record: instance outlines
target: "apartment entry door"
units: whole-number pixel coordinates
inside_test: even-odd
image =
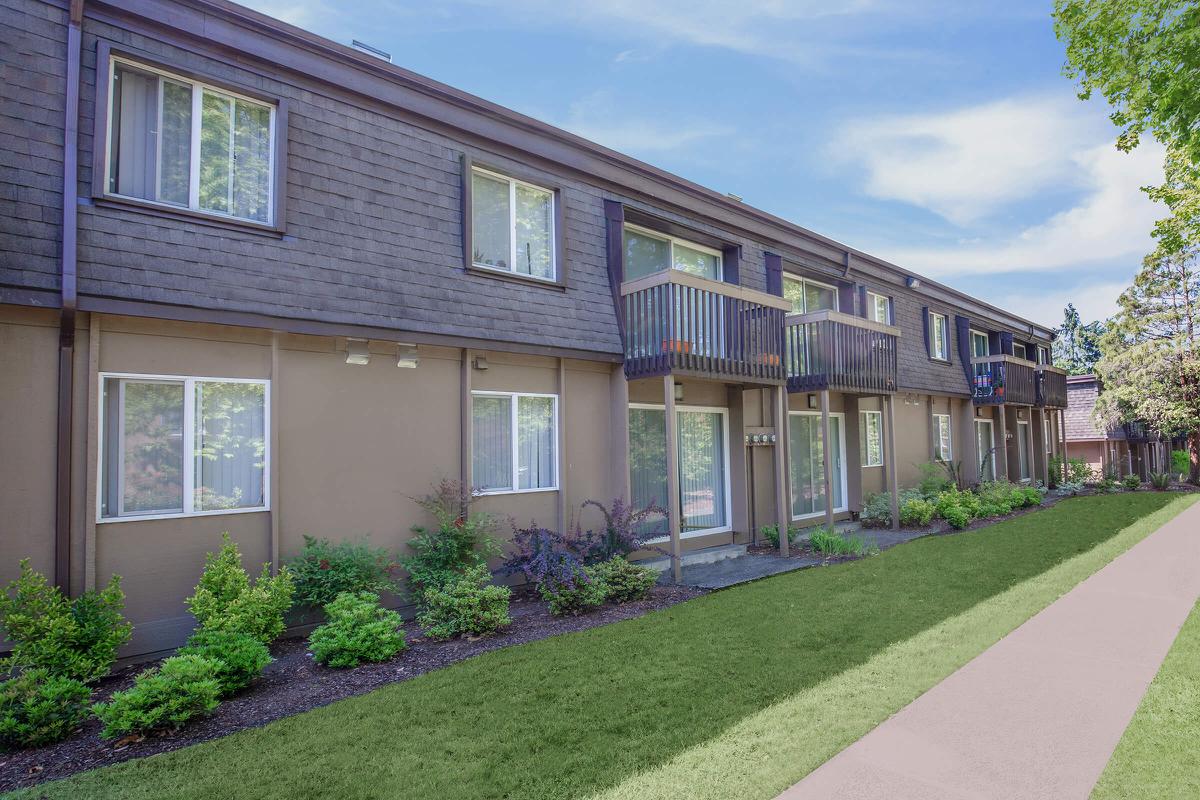
[[[825,513],[829,496],[824,478],[824,446],[820,413],[791,411],[789,418],[790,475],[793,518],[811,517]],[[844,418],[842,414],[829,414],[832,466],[832,499],[834,512],[841,512],[847,509],[844,428]]]
[[[995,454],[994,450],[995,444],[993,434],[993,424],[991,420],[983,420],[975,419],[976,451],[980,460],[980,479],[987,481],[995,480]]]

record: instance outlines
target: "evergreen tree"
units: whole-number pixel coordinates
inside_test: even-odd
[[[1093,372],[1096,363],[1101,356],[1100,339],[1104,332],[1104,324],[1098,321],[1084,324],[1072,302],[1064,310],[1064,323],[1056,329],[1056,337],[1053,343],[1053,361],[1055,366],[1065,370],[1072,375],[1087,374]]]

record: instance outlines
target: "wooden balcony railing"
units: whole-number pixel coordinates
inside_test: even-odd
[[[1147,426],[1141,421],[1127,422],[1122,424],[1122,428],[1127,440],[1134,441],[1144,441],[1153,438]]]
[[[998,355],[972,358],[974,376],[973,387],[973,399],[976,404],[999,404],[1008,403],[1034,406],[1037,400],[1035,364],[1007,355]]]
[[[624,366],[626,377],[632,379],[675,373],[778,385],[784,382],[782,322],[790,304],[781,297],[672,270],[667,270],[627,282],[621,286],[624,333]]]
[[[894,392],[896,388],[899,328],[832,311],[820,311],[806,314],[787,316],[784,338],[784,349],[789,391],[815,391],[825,389],[872,393]]]
[[[1066,374],[1064,370],[1048,365],[1043,364],[1036,367],[1037,392],[1037,405],[1042,407],[1055,408],[1065,408],[1067,404]]]

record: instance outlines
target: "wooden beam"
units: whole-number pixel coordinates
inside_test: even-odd
[[[667,499],[668,522],[671,548],[672,570],[673,579],[677,583],[682,582],[681,512],[678,441],[678,423],[674,392],[674,377],[669,374],[663,376],[666,440]]]
[[[819,395],[822,431],[822,455],[825,491],[825,512],[826,524],[832,528],[834,521],[833,503],[834,504],[832,476],[832,457],[833,443],[831,439],[829,416],[829,390],[822,390]]]
[[[884,395],[886,433],[887,437],[886,448],[886,456],[888,488],[890,496],[890,510],[893,530],[899,530],[900,523],[899,516],[898,487],[898,462],[896,446],[894,396],[890,395]]]
[[[788,532],[791,511],[787,448],[788,438],[787,392],[785,387],[775,387],[774,392],[774,413],[776,437],[775,453],[776,499],[776,522],[779,532],[779,554],[784,557],[788,557],[790,546]]]

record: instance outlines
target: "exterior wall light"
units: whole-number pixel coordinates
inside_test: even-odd
[[[906,286],[909,288],[917,288],[921,286],[921,282],[920,279],[914,276],[907,276],[906,279]]]
[[[817,408],[817,399],[815,394],[807,394],[807,406],[809,409],[813,409]]]
[[[396,364],[398,368],[416,368],[419,363],[419,359],[416,345],[410,344],[399,344],[397,360]]]
[[[684,387],[682,383],[674,383],[674,397],[675,401],[679,402],[683,401],[684,397]]]
[[[347,340],[347,344],[346,363],[356,365],[368,365],[370,356],[369,351],[369,341],[365,339],[358,339],[352,338]]]
[[[473,364],[475,369],[480,370],[487,370],[489,366],[487,356],[479,355],[474,358]]]

